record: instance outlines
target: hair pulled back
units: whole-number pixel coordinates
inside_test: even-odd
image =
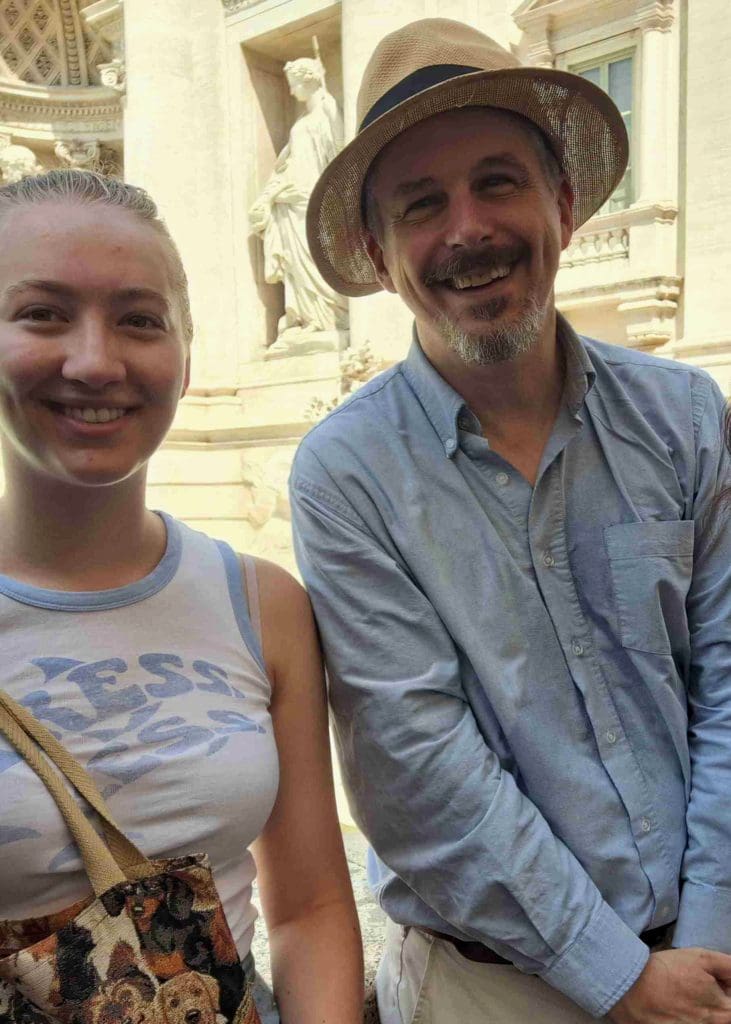
[[[193,332],[187,278],[179,252],[151,196],[143,189],[93,171],[74,169],[58,169],[0,186],[0,221],[8,211],[23,206],[34,206],[49,202],[65,202],[114,207],[128,211],[146,223],[164,239],[170,255],[173,287],[179,300],[184,337],[187,344],[191,343]]]

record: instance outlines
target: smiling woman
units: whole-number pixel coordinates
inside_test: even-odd
[[[52,731],[101,790],[112,816],[150,859],[171,858],[206,851],[243,970],[253,973],[250,948],[256,914],[250,892],[257,867],[271,944],[275,991],[284,1022],[355,1022],[362,998],[359,935],[334,805],[321,660],[307,598],[293,578],[271,564],[247,558],[145,505],[147,461],[163,440],[188,381],[192,330],[185,275],[179,255],[149,196],[141,190],[88,172],[52,172],[0,189],[0,429],[7,488],[0,506],[0,627],[5,643],[0,689]],[[89,896],[84,866],[62,816],[37,776],[0,733],[0,905],[10,924],[0,922],[0,979],[7,981],[27,919],[60,914]],[[199,992],[224,1001],[232,970],[198,938],[186,940]],[[159,963],[137,995],[148,1003],[173,984]],[[171,891],[168,910],[179,922],[181,894]],[[80,976],[94,976],[94,953]],[[196,929],[203,910],[195,905]]]

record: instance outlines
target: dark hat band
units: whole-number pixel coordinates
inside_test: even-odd
[[[426,89],[456,77],[484,70],[476,67],[448,64],[426,66],[411,73],[386,92],[371,108],[365,116],[358,130],[360,132],[367,128],[371,123],[397,105]]]

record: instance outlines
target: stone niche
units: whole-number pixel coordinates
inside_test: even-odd
[[[242,47],[250,105],[247,227],[249,261],[259,307],[258,336],[249,350],[252,358],[269,361],[340,352],[348,345],[348,302],[330,290],[313,265],[304,236],[305,202],[320,171],[343,145],[343,94],[339,7],[333,7],[246,39]],[[324,71],[324,79],[318,79],[320,66]]]

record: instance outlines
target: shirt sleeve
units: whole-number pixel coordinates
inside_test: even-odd
[[[292,506],[296,555],[317,615],[327,659],[336,739],[355,818],[382,861],[457,933],[482,942],[527,972],[535,973],[593,1015],[604,1016],[639,976],[648,958],[647,948],[604,900],[589,876],[485,743],[462,686],[459,654],[442,622],[387,538],[377,539],[312,452],[301,448],[292,475]]]
[[[707,380],[706,399],[698,424],[694,514],[696,529],[693,575],[687,605],[691,642],[691,661],[688,690],[689,742],[691,758],[691,790],[687,816],[688,841],[683,864],[681,902],[673,944],[680,947],[699,946],[731,954],[731,722],[731,490],[724,498],[724,491],[731,487],[731,462],[723,437],[725,402],[718,388]]]

